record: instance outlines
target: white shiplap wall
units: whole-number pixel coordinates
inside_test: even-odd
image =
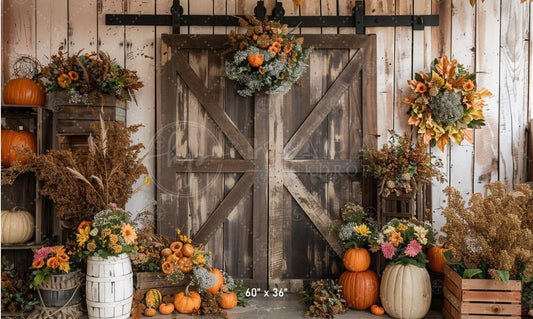
[[[533,83],[529,79],[533,74],[533,45],[529,38],[533,5],[515,0],[488,0],[471,8],[468,0],[396,0],[372,1],[366,0],[366,14],[440,14],[440,26],[414,31],[407,27],[387,28],[368,28],[367,33],[377,33],[378,128],[381,135],[380,143],[386,142],[386,131],[392,128],[399,132],[407,130],[407,106],[400,102],[408,91],[406,81],[420,70],[427,71],[433,58],[446,54],[464,64],[469,71],[477,73],[479,85],[488,88],[493,94],[484,110],[487,126],[475,132],[475,144],[452,145],[443,153],[434,148],[433,153],[444,161],[448,178],[447,185],[434,185],[432,193],[435,225],[440,228],[444,221],[440,213],[445,198],[441,190],[449,184],[457,188],[466,196],[483,190],[483,185],[490,181],[501,180],[510,185],[525,181],[527,167],[526,150],[527,144],[526,131],[530,116],[530,105],[533,98]],[[128,124],[144,123],[144,128],[134,136],[136,142],[142,142],[150,153],[145,163],[153,177],[155,168],[154,145],[157,94],[160,80],[160,34],[172,32],[170,27],[128,26],[105,26],[105,13],[119,13],[168,14],[173,0],[3,0],[2,5],[2,84],[12,76],[11,65],[18,55],[27,54],[36,56],[43,62],[63,44],[69,52],[105,50],[121,64],[138,71],[146,86],[137,94],[138,104],[128,104]],[[198,14],[252,14],[256,0],[181,0],[185,13]],[[346,15],[351,13],[355,0],[304,0],[302,7],[296,8],[290,0],[283,0],[287,15]],[[142,210],[155,196],[155,184],[134,195],[127,208],[134,212]],[[230,29],[223,27],[182,27],[182,33],[226,33]],[[301,33],[354,33],[353,28],[307,28]],[[265,4],[270,12],[276,0],[266,0]]]

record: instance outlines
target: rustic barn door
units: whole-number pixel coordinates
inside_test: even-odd
[[[176,226],[191,234],[195,242],[203,242],[214,255],[214,265],[245,281],[248,286],[299,289],[305,280],[335,276],[341,271],[342,248],[328,232],[330,221],[339,218],[339,209],[347,201],[366,201],[362,185],[360,151],[363,146],[373,147],[376,140],[375,37],[370,35],[305,35],[305,44],[315,48],[309,59],[309,69],[300,80],[302,87],[295,87],[284,96],[258,94],[246,99],[237,95],[232,82],[224,78],[223,58],[220,54],[226,40],[225,36],[163,35],[160,109],[158,113],[158,203],[157,226],[160,233],[174,237]]]

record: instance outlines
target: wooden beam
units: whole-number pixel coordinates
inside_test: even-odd
[[[208,241],[211,236],[221,225],[237,205],[246,193],[246,192],[253,184],[253,173],[245,173],[239,180],[228,194],[217,207],[203,224],[201,228],[194,234],[193,239],[195,242],[204,243]]]
[[[329,160],[326,159],[322,160],[284,160],[284,170],[294,173],[304,173],[327,174],[335,173],[340,174],[356,174],[361,173],[361,168],[357,166],[357,162],[353,160]]]
[[[327,211],[322,206],[318,199],[306,189],[305,185],[301,181],[294,173],[284,173],[284,185],[306,214],[324,238],[339,257],[342,257],[344,250],[339,240],[329,233],[329,227],[332,221],[328,216]]]
[[[298,153],[305,144],[316,129],[334,109],[338,104],[336,102],[343,91],[345,91],[349,86],[354,77],[354,75],[362,69],[362,54],[357,51],[339,76],[316,105],[313,110],[291,138],[284,148],[285,159],[294,159]]]
[[[217,101],[213,100],[209,91],[205,86],[202,81],[186,61],[188,60],[180,50],[174,50],[173,54],[177,56],[179,61],[175,67],[180,76],[187,85],[191,91],[202,105],[213,120],[223,132],[244,159],[253,159],[253,150],[250,144],[244,135],[239,130],[235,124],[224,111],[224,110],[217,106]]]
[[[219,159],[208,159],[204,160],[200,159],[185,159],[187,160],[176,159],[176,173],[229,173],[252,172],[254,171],[254,162],[251,160],[241,160]]]

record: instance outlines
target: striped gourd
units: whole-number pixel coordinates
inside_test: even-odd
[[[146,293],[145,298],[145,303],[148,308],[151,308],[158,309],[162,301],[162,296],[160,292],[156,289],[151,289]]]

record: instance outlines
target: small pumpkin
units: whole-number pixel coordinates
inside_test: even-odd
[[[339,285],[341,285],[343,296],[348,306],[353,309],[362,310],[367,309],[377,301],[379,294],[380,285],[379,284],[379,279],[376,273],[372,270],[367,270],[363,272],[353,272],[347,271],[342,274],[339,280]]]
[[[191,244],[187,243],[186,244],[185,243],[181,249],[181,253],[186,257],[190,257],[194,254],[195,250],[193,246]]]
[[[176,264],[177,264],[180,258],[173,254],[170,255],[166,257],[165,262],[170,262]]]
[[[346,251],[343,258],[343,262],[345,266],[348,271],[357,272],[365,271],[369,268],[371,261],[370,254],[366,249],[362,248],[351,248]]]
[[[249,54],[247,57],[247,59],[249,63],[252,67],[257,67],[261,66],[264,62],[264,59],[259,52],[255,54]]]
[[[161,305],[159,305],[159,312],[164,315],[166,315],[171,313],[174,311],[175,307],[173,303],[161,303]]]
[[[148,317],[152,317],[156,315],[157,314],[157,310],[153,308],[146,308],[144,312],[144,315]]]
[[[218,292],[224,281],[224,279],[222,274],[217,268],[211,270],[211,273],[216,275],[218,279],[218,282],[207,290],[207,292],[214,293]]]
[[[172,254],[173,254],[173,251],[169,248],[165,248],[161,251],[161,255],[163,259],[165,259]]]
[[[174,297],[174,304],[175,308],[178,312],[186,314],[191,313],[195,310],[199,309],[201,305],[201,297],[198,293],[194,292],[189,292],[189,286],[187,286],[184,292],[177,293]]]
[[[7,167],[11,165],[15,161],[25,164],[27,162],[27,158],[23,155],[18,154],[13,147],[28,148],[31,153],[36,153],[37,147],[36,138],[34,134],[28,131],[20,130],[21,131],[5,130],[1,130],[1,164]]]
[[[164,262],[161,267],[164,274],[170,274],[176,269],[177,265],[175,263],[167,261],[168,262]]]
[[[374,305],[371,306],[371,313],[375,315],[383,315],[385,312],[384,308],[374,304]]]
[[[428,265],[430,269],[436,272],[443,273],[444,271],[444,265],[447,260],[444,254],[444,253],[449,250],[454,248],[453,247],[445,244],[446,245],[441,245],[435,246],[429,249],[427,253]]]
[[[12,210],[1,210],[1,244],[15,244],[27,242],[29,240],[33,237],[35,225],[33,215],[26,211],[22,210],[17,210],[17,208],[13,208]]]
[[[182,272],[185,274],[190,273],[193,269],[193,264],[192,260],[188,257],[181,257],[178,262],[178,266],[181,272]]]
[[[162,296],[160,292],[156,289],[151,289],[146,292],[145,297],[145,303],[148,308],[152,308],[157,309],[160,305],[162,302]]]
[[[170,249],[174,252],[180,251],[182,249],[183,245],[183,243],[179,241],[175,241],[177,242],[173,242],[170,246]]]
[[[220,295],[219,304],[220,308],[229,309],[233,308],[237,305],[238,301],[238,298],[235,292],[224,292]]]
[[[4,98],[4,103],[8,104],[19,105],[36,105],[40,106],[44,105],[45,99],[45,94],[43,89],[41,85],[30,79],[26,78],[17,78],[9,81],[4,88],[3,94]]]

